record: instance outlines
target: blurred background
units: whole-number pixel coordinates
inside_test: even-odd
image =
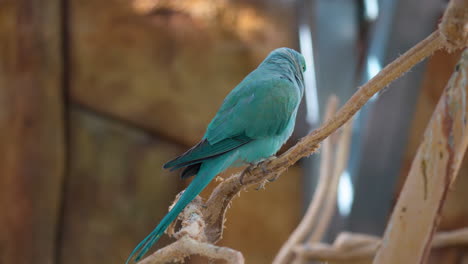
[[[376,74],[382,67],[435,30],[448,1],[442,0],[179,0],[42,0],[2,0],[0,8],[0,263],[39,264],[84,263],[122,263],[137,243],[149,233],[164,215],[173,199],[189,182],[179,179],[178,174],[162,170],[162,164],[196,144],[227,93],[261,62],[272,49],[285,46],[300,50],[307,60],[306,91],[290,146],[321,123],[327,98],[335,93],[343,104],[365,82]],[[358,115],[354,124],[349,165],[341,177],[335,215],[325,241],[332,241],[337,233],[344,230],[381,235],[408,170],[426,124],[459,56],[441,51],[391,85],[391,89],[373,98]],[[224,237],[220,244],[242,251],[248,263],[270,263],[280,247],[298,223],[315,189],[320,154],[300,162],[264,190],[243,192],[233,203],[228,213]],[[468,176],[466,160],[445,206],[440,230],[451,230],[468,225]],[[467,251],[462,248],[445,248],[432,253],[430,263],[468,263]],[[156,246],[161,247],[171,241],[166,235]],[[216,183],[212,183],[202,195],[207,196]]]

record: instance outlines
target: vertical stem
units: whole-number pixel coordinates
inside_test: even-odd
[[[329,176],[331,178],[330,183],[331,181],[328,191],[320,218],[318,220],[317,224],[312,233],[308,241],[310,243],[320,242],[329,226],[330,221],[335,211],[336,207],[336,202],[337,198],[339,181],[348,163],[351,136],[352,128],[352,120],[344,125],[341,133],[339,139],[333,161],[334,166],[333,169]]]
[[[332,149],[330,138],[326,138],[323,142],[322,146],[320,170],[319,180],[316,191],[304,217],[298,226],[282,247],[272,263],[275,264],[289,263],[292,259],[294,253],[292,252],[293,247],[302,242],[311,231],[317,217],[320,208],[326,198],[328,189],[329,189],[331,177],[329,177],[332,169],[331,167]],[[331,118],[336,111],[338,103],[338,100],[336,96],[331,96],[328,102],[324,120]]]

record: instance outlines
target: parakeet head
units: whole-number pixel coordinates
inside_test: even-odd
[[[270,70],[275,68],[278,72],[297,84],[302,93],[304,89],[304,80],[303,73],[306,69],[306,65],[304,57],[298,52],[294,50],[289,48],[284,47],[276,49],[270,53],[261,65],[266,65]]]
[[[298,71],[303,72],[307,71],[306,70],[306,64],[303,55],[296,51],[292,49],[286,48],[281,48],[276,50],[283,50],[281,51],[287,54],[293,58],[294,64],[296,68],[299,68]]]
[[[303,56],[298,52],[294,50],[289,48],[283,47],[284,48],[279,48],[272,51],[267,57],[264,61],[264,63],[283,64],[289,64],[293,67],[295,71],[301,72],[305,72],[306,68],[305,60]]]

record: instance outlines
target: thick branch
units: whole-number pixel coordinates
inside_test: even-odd
[[[446,44],[446,48],[450,51],[460,48],[467,47],[468,45],[468,0],[452,0],[449,4],[447,9],[444,14],[442,21],[439,25],[439,27],[441,34],[445,40]]]
[[[176,220],[167,231],[179,240],[165,247],[158,250],[138,263],[139,264],[149,264],[181,262],[187,257],[191,255],[199,255],[211,259],[217,259],[224,260],[230,264],[244,264],[244,257],[240,252],[229,248],[216,246],[206,242],[206,238],[204,232],[205,226],[200,209],[203,207],[200,196],[198,197],[188,205],[178,218],[182,220],[180,231],[174,234],[173,231]]]
[[[211,259],[217,259],[224,260],[230,264],[244,264],[244,259],[242,254],[238,251],[229,248],[216,246],[205,242],[201,242],[187,236],[184,236],[175,242],[157,251],[140,262],[138,264],[161,264],[177,262],[182,262],[184,258],[193,255],[199,255]]]
[[[424,134],[423,141],[419,147],[402,191],[393,212],[385,233],[384,242],[374,261],[375,264],[396,263],[424,263],[429,251],[432,238],[440,220],[442,207],[445,201],[450,187],[455,179],[468,144],[467,102],[468,49],[463,52],[458,65],[438,103]]]

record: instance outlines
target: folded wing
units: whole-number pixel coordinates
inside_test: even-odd
[[[278,135],[284,131],[293,113],[296,109],[299,102],[300,96],[297,88],[289,81],[282,79],[271,79],[252,81],[246,83],[242,83],[227,96],[216,116],[209,125],[206,133],[202,141],[186,152],[177,158],[166,163],[163,168],[174,170],[185,167],[187,168],[181,173],[183,178],[188,177],[197,173],[202,162],[208,159],[221,155],[238,148],[256,139]]]

